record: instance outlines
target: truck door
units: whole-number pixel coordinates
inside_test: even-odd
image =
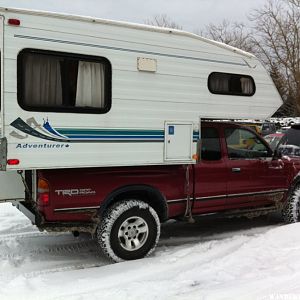
[[[206,127],[202,126],[201,131],[201,159],[199,163],[195,165],[194,169],[195,183],[194,195],[195,197],[193,213],[208,213],[224,209],[227,190],[227,168],[226,163],[222,154],[222,151],[219,132],[217,127]]]
[[[227,157],[228,172],[227,176],[228,180],[228,194],[226,203],[229,208],[242,207],[267,204],[271,197],[268,197],[274,192],[268,184],[270,175],[267,169],[267,157],[270,156],[270,149],[264,144],[260,138],[251,131],[245,128],[233,127],[224,129],[225,140],[227,151]]]

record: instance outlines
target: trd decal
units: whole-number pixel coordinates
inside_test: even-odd
[[[85,188],[81,189],[67,189],[55,190],[55,193],[59,196],[67,196],[71,197],[76,196],[96,195],[96,191],[95,191],[90,188]]]

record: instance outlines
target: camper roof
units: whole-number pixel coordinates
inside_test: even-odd
[[[122,21],[117,21],[98,18],[87,16],[72,15],[70,14],[53,12],[34,10],[14,8],[8,8],[0,7],[0,12],[4,11],[5,12],[19,13],[35,15],[46,16],[65,19],[76,20],[86,22],[100,23],[131,28],[148,31],[159,32],[168,34],[172,34],[181,35],[200,40],[204,41],[211,44],[215,45],[233,52],[247,57],[248,58],[254,58],[256,57],[252,54],[237,48],[230,46],[226,44],[208,39],[192,33],[181,30],[170,28],[166,28],[148,25],[128,22]]]

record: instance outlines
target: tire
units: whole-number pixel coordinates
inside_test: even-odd
[[[300,185],[297,185],[294,189],[289,196],[287,201],[282,211],[282,216],[285,223],[295,223],[300,221]]]
[[[142,258],[152,253],[156,247],[160,234],[160,222],[157,214],[155,210],[145,202],[138,200],[123,200],[110,207],[104,215],[100,224],[97,230],[97,240],[101,250],[108,258],[115,262],[120,262],[126,260],[133,260]]]

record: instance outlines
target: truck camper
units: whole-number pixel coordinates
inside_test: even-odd
[[[0,9],[1,91],[1,138],[2,170],[53,168],[120,166],[195,163],[196,145],[199,138],[199,117],[214,118],[255,118],[264,119],[271,116],[281,104],[281,99],[269,75],[255,56],[223,44],[205,39],[197,35],[181,31],[127,23],[82,17],[12,9]]]
[[[206,149],[201,148],[201,119],[267,119],[278,109],[282,101],[268,73],[254,55],[218,42],[179,30],[85,17],[0,7],[1,99],[0,176],[0,201],[11,201],[33,221],[41,230],[88,231],[97,236],[102,250],[114,261],[144,257],[152,251],[159,237],[159,224],[169,217],[194,213],[202,213],[214,209],[202,210],[194,203],[198,198],[204,200],[210,198],[221,207],[227,194],[227,163],[220,167],[216,162],[225,162],[228,156],[225,149],[223,128],[213,127],[204,131]],[[245,149],[231,150],[241,158],[247,154],[253,159],[270,158],[271,152],[267,145],[247,132],[241,131],[238,135],[251,140],[256,147],[250,155]],[[266,189],[268,194],[285,193],[286,187]],[[209,191],[209,180],[221,180],[214,187],[214,191]],[[234,165],[231,170],[237,177],[241,167]],[[208,161],[207,168],[201,168],[203,159]],[[198,190],[197,181],[201,181],[202,190]],[[213,177],[214,169],[219,171]],[[237,132],[228,130],[226,134]],[[245,190],[239,194],[250,193]],[[256,195],[264,194],[259,190]]]

